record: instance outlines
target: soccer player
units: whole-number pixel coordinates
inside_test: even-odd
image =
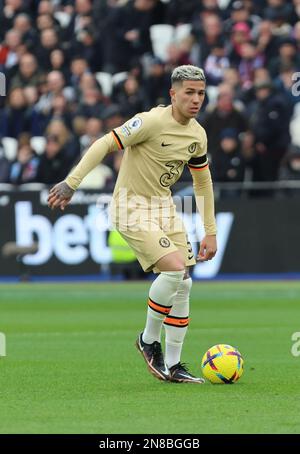
[[[197,206],[201,213],[204,222],[205,236],[201,242],[197,260],[204,261],[212,259],[216,252],[216,227],[214,211],[214,202],[212,182],[207,157],[207,140],[205,131],[195,119],[202,105],[205,95],[205,78],[203,70],[191,65],[183,65],[174,69],[171,78],[171,105],[155,107],[148,112],[141,113],[93,143],[79,163],[63,182],[58,183],[50,191],[48,199],[49,207],[65,209],[82,180],[93,168],[101,162],[107,153],[119,150],[125,150],[120,170],[113,194],[113,221],[115,226],[134,251],[144,271],[152,271],[160,273],[150,286],[146,324],[144,330],[138,337],[136,345],[146,361],[149,371],[158,379],[181,383],[203,383],[204,379],[193,376],[181,360],[181,352],[189,321],[189,298],[192,282],[187,269],[196,262],[182,222],[177,215],[170,188],[178,179],[187,163],[192,175]],[[165,330],[165,359],[161,348],[161,331],[163,323]],[[204,208],[202,202],[204,197]]]

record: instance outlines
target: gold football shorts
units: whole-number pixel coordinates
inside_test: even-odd
[[[160,259],[171,252],[180,251],[185,262],[185,266],[191,266],[196,264],[195,258],[182,221],[176,214],[174,216],[162,219],[150,219],[140,222],[132,223],[125,225],[116,224],[117,229],[132,249],[145,272],[153,271],[156,273],[160,271],[154,266]]]

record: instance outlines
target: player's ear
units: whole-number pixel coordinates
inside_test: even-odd
[[[171,88],[170,88],[169,92],[171,100],[173,101],[174,100],[175,102],[175,97],[176,91],[173,87]]]

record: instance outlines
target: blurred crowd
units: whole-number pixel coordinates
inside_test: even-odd
[[[169,104],[170,74],[175,67],[182,64],[194,64],[204,68],[207,79],[207,92],[206,105],[198,120],[207,130],[212,173],[215,181],[222,182],[300,180],[300,0],[100,0],[0,0],[0,71],[6,78],[6,96],[0,96],[0,183],[21,184],[35,182],[53,184],[62,180],[94,141],[132,116],[159,104]],[[120,152],[110,156],[89,175],[82,186],[96,189],[112,188],[123,156]],[[16,155],[6,152],[7,138],[15,139]],[[156,27],[160,33],[159,39],[166,52],[158,52],[153,31]],[[174,37],[167,42],[166,35],[171,29]],[[182,178],[191,179],[185,172]]]

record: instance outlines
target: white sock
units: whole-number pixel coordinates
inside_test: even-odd
[[[189,320],[189,296],[192,285],[192,279],[189,278],[182,281],[179,286],[176,296],[174,297],[172,309],[169,314],[165,319],[164,324],[166,335],[166,342],[165,361],[168,368],[180,362],[181,353],[185,336],[188,328]]]
[[[184,274],[184,270],[180,271],[161,272],[152,284],[149,293],[148,307],[146,325],[143,334],[143,341],[148,344],[151,344],[156,341],[160,342],[162,325],[165,318],[170,312],[172,307],[172,302],[177,292],[179,286],[183,279]]]

